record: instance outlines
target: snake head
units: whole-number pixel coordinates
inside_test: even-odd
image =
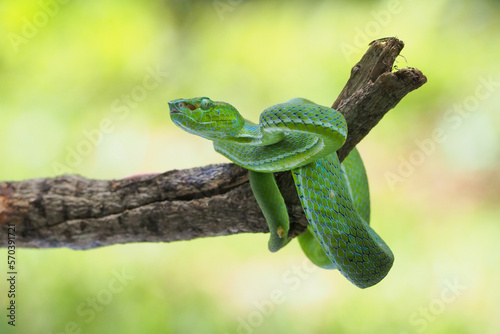
[[[213,101],[206,97],[199,97],[190,99],[179,99],[168,102],[170,110],[170,117],[175,124],[187,132],[197,135],[210,140],[221,140],[232,137],[242,129],[244,125],[244,119],[232,105],[224,102]]]

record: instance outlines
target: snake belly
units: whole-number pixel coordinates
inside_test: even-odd
[[[177,100],[170,102],[171,116],[175,123],[184,129],[213,141],[215,150],[239,165],[249,170],[252,189],[269,225],[271,234],[269,248],[274,252],[288,243],[288,217],[285,205],[271,173],[290,170],[305,214],[309,224],[307,231],[298,237],[301,247],[313,263],[328,269],[336,268],[351,282],[361,288],[372,286],[384,278],[392,266],[394,258],[390,249],[369,224],[369,193],[365,170],[360,156],[355,148],[340,165],[336,152],[343,144],[347,135],[347,127],[344,117],[336,110],[299,98],[267,108],[261,114],[258,125],[232,114],[238,111],[227,103],[202,100],[208,98],[196,98],[188,100]],[[183,116],[176,113],[189,115],[197,122],[178,120]],[[213,114],[197,116],[198,107]],[[224,135],[221,129],[226,125],[231,135]],[[212,128],[210,136],[205,129],[207,123]],[[217,132],[212,129],[218,125]]]

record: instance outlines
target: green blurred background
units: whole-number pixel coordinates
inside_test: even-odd
[[[395,35],[407,44],[396,66],[419,68],[428,78],[428,84],[406,96],[359,146],[371,181],[372,224],[395,252],[395,266],[381,283],[364,291],[353,286],[336,271],[322,271],[311,266],[295,241],[275,255],[266,251],[267,235],[240,235],[165,244],[127,244],[86,251],[18,249],[18,311],[16,332],[28,333],[498,333],[500,308],[499,270],[500,163],[500,7],[498,2],[445,0],[341,1],[152,1],[112,0],[102,1],[8,0],[0,2],[0,180],[15,180],[75,173],[91,178],[120,178],[137,173],[160,172],[226,161],[212,150],[211,143],[175,128],[168,116],[167,101],[183,97],[207,96],[232,103],[248,118],[255,120],[265,107],[300,96],[330,106],[348,78],[351,68],[365,52],[370,40]],[[2,309],[0,333],[12,332]],[[0,292],[1,305],[6,305],[6,287],[3,279]]]

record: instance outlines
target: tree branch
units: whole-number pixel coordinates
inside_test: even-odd
[[[174,170],[160,174],[136,176],[120,180],[93,180],[74,175],[68,175],[52,178],[0,183],[0,236],[0,246],[7,246],[7,225],[14,225],[16,229],[16,246],[21,247],[67,247],[77,249],[86,249],[119,243],[140,242],[165,242],[240,233],[268,233],[267,225],[249,187],[246,170],[233,164],[220,164],[184,170]],[[342,161],[354,146],[407,94],[423,85],[427,79],[418,69],[407,68],[392,72],[393,63],[404,46],[403,42],[394,37],[385,40],[373,42],[364,56],[352,69],[350,78],[332,107],[338,110],[345,116],[348,126],[348,139],[338,153]],[[277,180],[286,202],[290,217],[292,237],[300,234],[307,225],[290,173],[277,173]]]

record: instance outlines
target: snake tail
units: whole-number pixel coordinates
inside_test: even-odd
[[[273,173],[264,173],[252,171],[249,171],[249,180],[255,198],[268,224],[270,232],[270,238],[268,243],[268,247],[271,252],[276,252],[287,244],[291,240],[288,238],[289,224],[289,218],[285,203],[280,191],[276,183]]]

